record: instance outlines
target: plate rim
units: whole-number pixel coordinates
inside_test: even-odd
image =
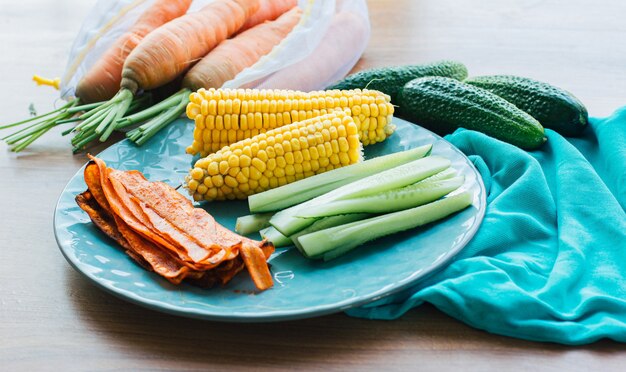
[[[118,288],[113,285],[105,283],[87,270],[82,270],[82,264],[75,261],[76,257],[69,254],[71,247],[65,247],[59,236],[57,225],[60,213],[58,213],[63,198],[68,191],[71,181],[83,171],[88,162],[82,165],[68,181],[58,198],[54,209],[53,228],[56,242],[62,254],[71,267],[89,280],[93,284],[118,298],[149,309],[172,315],[212,321],[246,323],[275,322],[310,318],[333,314],[374,302],[402,291],[414,284],[419,280],[424,280],[441,270],[460,253],[473,238],[482,224],[487,208],[485,187],[481,174],[470,159],[459,149],[453,144],[437,134],[408,120],[400,119],[427,132],[438,140],[444,141],[458,154],[465,160],[475,174],[479,192],[478,198],[481,205],[477,208],[476,221],[453,249],[449,250],[437,265],[432,265],[423,270],[414,272],[404,279],[389,286],[356,298],[348,298],[342,301],[294,310],[275,310],[260,312],[255,316],[233,313],[226,315],[213,313],[194,308],[186,308],[163,301],[158,301],[140,296],[133,292]],[[114,143],[96,155],[98,157],[112,148],[131,141],[125,138]]]

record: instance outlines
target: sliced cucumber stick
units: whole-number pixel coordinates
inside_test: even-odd
[[[370,216],[369,214],[351,214],[347,215],[338,215],[320,219],[311,225],[297,233],[289,237],[287,237],[274,228],[272,227],[267,228],[260,231],[262,237],[267,240],[273,243],[275,247],[281,247],[294,245],[296,237],[302,235],[328,228],[337,226],[364,219]]]
[[[266,228],[259,231],[262,238],[272,243],[276,247],[284,247],[293,245],[292,240],[288,237],[282,234],[274,228],[270,226]]]
[[[235,228],[236,232],[242,235],[247,235],[261,230],[270,226],[269,221],[273,214],[274,213],[264,213],[262,214],[255,214],[242,216],[237,218]]]
[[[317,258],[321,257],[325,260],[330,260],[346,253],[364,243],[391,234],[420,226],[436,221],[467,207],[472,204],[472,195],[466,191],[425,205],[379,216],[299,236],[296,240],[306,256],[310,258]]]
[[[301,218],[297,217],[308,208],[333,201],[364,196],[372,195],[412,184],[449,168],[451,163],[448,159],[438,156],[429,156],[427,157],[409,162],[355,181],[303,203],[276,213],[270,220],[270,224],[283,234],[289,236],[305,228],[315,222],[315,218]]]
[[[298,217],[307,218],[318,218],[340,214],[355,213],[370,213],[374,214],[394,212],[419,206],[438,199],[446,195],[460,187],[464,182],[464,176],[458,176],[450,179],[434,180],[426,179],[417,183],[398,189],[390,190],[379,194],[356,198],[336,201],[311,207],[304,210],[299,213]]]
[[[354,181],[380,172],[384,170],[422,158],[430,154],[433,146],[429,144],[408,150],[370,159],[363,162],[325,172],[302,180],[257,194],[251,195],[248,199],[250,211],[254,213],[277,211],[306,201]]]

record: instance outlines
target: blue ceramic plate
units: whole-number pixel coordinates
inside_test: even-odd
[[[379,239],[363,246],[338,259],[328,262],[313,261],[303,258],[296,249],[278,249],[270,259],[275,286],[264,292],[256,292],[248,273],[242,272],[225,287],[202,289],[186,284],[175,286],[158,276],[139,267],[113,242],[99,231],[74,201],[74,196],[86,189],[81,170],[71,179],[61,195],[55,211],[54,228],[57,241],[63,254],[72,266],[95,284],[122,298],[149,308],[183,316],[224,321],[255,322],[305,318],[338,312],[376,300],[407,287],[446,264],[460,251],[473,236],[482,220],[485,208],[485,190],[479,174],[469,160],[449,142],[418,126],[395,118],[397,132],[383,143],[366,148],[365,155],[369,158],[434,142],[433,152],[451,159],[453,164],[466,178],[463,188],[471,191],[474,197],[472,206],[438,223]],[[161,132],[140,149],[127,140],[119,142],[98,155],[111,167],[125,170],[136,169],[144,173],[149,180],[160,180],[176,186],[181,184],[191,164],[191,157],[185,154],[185,147],[191,142],[193,127],[188,121],[182,119]],[[249,213],[246,201],[201,203],[223,226],[234,229],[236,218]]]

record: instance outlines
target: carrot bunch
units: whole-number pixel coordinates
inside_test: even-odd
[[[232,79],[241,71],[257,62],[261,57],[267,54],[287,36],[300,19],[301,13],[300,8],[294,8],[278,17],[275,21],[263,23],[251,28],[220,44],[185,74],[182,83],[182,90],[155,106],[122,119],[118,124],[119,129],[149,119],[146,123],[128,133],[127,137],[139,145],[143,144],[157,132],[184,113],[191,93],[201,88],[219,88],[227,81]]]
[[[53,127],[62,124],[80,121],[77,125],[63,134],[75,133],[72,141],[75,153],[94,140],[106,141],[114,130],[151,119],[128,135],[139,144],[143,143],[161,128],[180,116],[185,110],[189,93],[201,87],[218,87],[266,54],[286,36],[299,20],[300,11],[293,9],[298,0],[215,0],[196,12],[185,14],[192,0],[157,0],[139,19],[132,29],[120,38],[103,57],[83,78],[76,88],[77,98],[58,109],[37,117],[0,127],[1,129],[34,122],[31,126],[5,138],[9,144],[16,144],[13,151],[20,151]],[[172,82],[186,72],[181,90],[161,103],[130,116],[150,103],[150,96],[143,93]]]
[[[146,35],[166,23],[185,14],[191,4],[192,0],[156,0],[151,6],[146,9],[131,28],[117,39],[105,53],[101,59],[88,71],[77,85],[76,94],[77,98],[69,102],[58,109],[32,118],[0,127],[0,129],[4,129],[30,123],[28,127],[3,138],[9,145],[13,145],[12,151],[19,152],[55,126],[75,121],[71,117],[80,112],[100,106],[95,102],[110,99],[116,92],[122,79],[122,70],[125,60]],[[146,100],[137,102],[133,106],[129,105],[129,109],[139,108]]]
[[[82,139],[74,146],[80,148],[84,141],[89,142],[96,138],[106,141],[116,127],[116,122],[126,114],[136,94],[140,91],[156,88],[173,80],[199,58],[205,55],[222,41],[233,35],[258,8],[259,0],[216,0],[196,12],[185,15],[165,24],[149,34],[127,57],[122,68],[120,88],[117,94],[107,102],[83,114],[83,119],[87,119],[76,128],[77,137]]]

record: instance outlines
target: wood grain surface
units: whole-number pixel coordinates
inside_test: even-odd
[[[429,305],[420,306],[396,321],[372,321],[351,318],[341,314],[299,321],[264,324],[230,324],[193,320],[162,314],[127,303],[101,291],[74,271],[60,254],[53,235],[52,220],[55,202],[66,183],[85,161],[84,155],[72,156],[68,141],[55,131],[19,155],[9,152],[2,142],[0,148],[0,371],[144,370],[434,370],[443,371],[526,370],[541,371],[622,370],[626,364],[624,345],[605,340],[581,348],[530,342],[485,333],[450,318]],[[530,0],[500,1],[408,0],[390,1],[368,1],[373,29],[370,45],[356,68],[431,61],[448,57],[465,62],[472,75],[503,73],[524,75],[553,83],[575,93],[588,107],[592,116],[607,115],[626,102],[626,27],[626,2],[605,0],[589,1]],[[30,103],[41,113],[59,104],[57,93],[48,87],[35,87],[31,75],[59,76],[63,70],[72,40],[94,0],[18,1],[0,0],[0,123],[26,118]]]

